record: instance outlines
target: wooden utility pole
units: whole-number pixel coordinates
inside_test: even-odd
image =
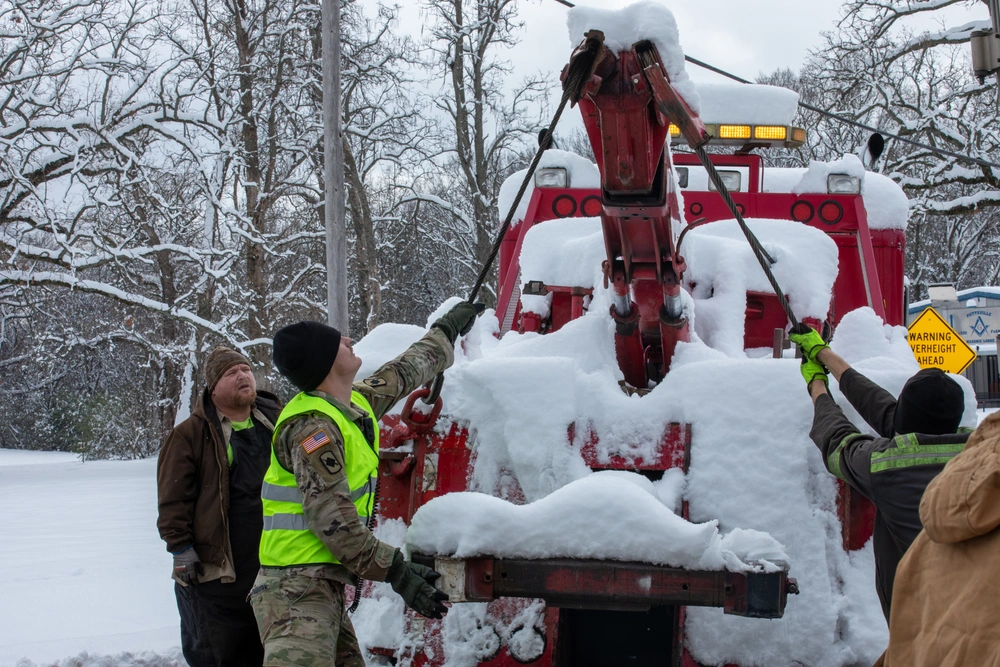
[[[322,0],[321,17],[322,24],[324,159],[324,180],[325,184],[324,201],[326,236],[326,260],[328,283],[328,323],[345,335],[349,335],[347,273],[346,268],[347,264],[344,177],[344,157],[341,121],[341,97],[340,74],[341,52],[340,29],[340,0]]]

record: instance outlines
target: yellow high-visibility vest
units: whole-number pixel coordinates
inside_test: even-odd
[[[339,563],[322,541],[309,529],[302,506],[302,497],[293,473],[283,468],[276,458],[272,442],[271,460],[262,485],[263,525],[259,552],[261,566],[284,567],[296,565]],[[326,400],[303,393],[297,394],[283,409],[275,425],[274,436],[276,440],[283,423],[302,414],[316,412],[328,416],[339,428],[344,440],[345,467],[352,500],[362,521],[366,522],[373,510],[378,468],[379,428],[371,406],[361,394],[355,391],[351,393],[353,406],[362,409],[372,420],[374,428],[374,442],[370,447],[360,428]]]

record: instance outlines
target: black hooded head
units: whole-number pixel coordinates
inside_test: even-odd
[[[314,391],[327,376],[337,356],[340,344],[341,334],[338,330],[320,322],[304,321],[284,327],[276,332],[273,339],[273,362],[278,371],[301,391]]]
[[[919,433],[939,435],[957,432],[965,407],[964,393],[959,384],[938,368],[923,369],[910,378],[904,386],[898,398],[894,416],[894,429],[898,434]]]

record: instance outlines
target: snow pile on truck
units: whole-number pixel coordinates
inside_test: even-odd
[[[737,529],[720,536],[716,520],[695,525],[678,516],[683,476],[677,468],[656,483],[638,474],[619,471],[602,471],[585,476],[528,505],[517,505],[483,493],[453,493],[431,500],[416,513],[407,536],[407,547],[422,554],[442,554],[460,558],[484,555],[508,558],[540,559],[562,557],[643,562],[695,569],[742,571],[754,569],[777,572],[776,564],[789,558],[779,542],[759,531]]]
[[[692,229],[685,239],[682,249],[689,267],[683,278],[696,304],[694,326],[697,334],[712,347],[733,356],[743,356],[746,292],[775,293],[735,220],[712,222]],[[747,219],[747,223],[774,261],[771,270],[787,295],[790,306],[799,318],[825,319],[837,273],[837,249],[834,241],[820,230],[785,220],[763,220]]]
[[[866,171],[858,157],[846,153],[841,159],[830,162],[810,161],[809,168],[770,168],[766,170],[762,186],[762,192],[817,193],[826,193],[828,189],[828,177],[832,174],[842,174],[854,176],[860,180],[860,190],[864,201],[869,227],[873,229],[906,229],[909,215],[909,202],[901,187],[893,180],[881,174]]]
[[[487,312],[456,348],[455,364],[446,372],[439,435],[469,430],[469,436],[448,440],[465,459],[431,461],[433,489],[414,472],[409,489],[423,489],[424,496],[406,495],[412,519],[404,541],[413,554],[469,559],[479,556],[525,561],[534,576],[544,559],[584,559],[605,568],[606,562],[634,561],[690,571],[778,572],[796,578],[800,594],[769,620],[725,614],[717,607],[688,606],[672,618],[695,662],[707,665],[839,667],[873,662],[887,643],[887,631],[875,590],[872,546],[847,552],[837,508],[839,489],[809,437],[814,409],[791,351],[778,360],[747,349],[751,300],[774,299],[772,286],[734,220],[717,221],[686,228],[683,241],[659,242],[665,213],[644,214],[643,202],[613,200],[632,213],[601,218],[570,218],[600,186],[600,171],[581,158],[550,149],[542,158],[548,190],[532,193],[533,183],[514,217],[517,258],[501,266],[503,327],[494,312]],[[432,641],[419,648],[430,664],[460,667],[490,661],[503,646],[506,658],[529,664],[514,653],[538,641],[530,630],[555,620],[567,628],[559,598],[545,607],[528,598],[542,597],[537,586],[518,598],[464,595],[456,599],[491,601],[455,604],[440,626],[392,621],[393,603],[376,587],[376,595],[362,601],[357,626],[360,639],[405,663],[427,628]],[[748,220],[796,317],[826,321],[844,254],[828,234],[837,216]],[[671,83],[694,109],[723,108],[726,91],[707,88],[704,101],[684,72],[684,60],[672,14],[656,2],[642,2],[617,12],[575,8],[568,17],[571,40],[576,46],[590,28],[604,32],[604,42],[614,52],[646,39],[655,44]],[[905,197],[847,156],[831,165],[813,162],[807,170],[776,170],[767,191],[799,194],[821,192],[831,200],[816,202],[843,211],[878,208],[890,228],[903,228],[906,216]],[[917,368],[903,327],[886,326],[874,309],[842,306],[832,347],[869,378],[896,394]],[[379,326],[357,345],[364,375],[417,339],[423,330],[415,327]],[[741,103],[768,120],[775,112],[788,122],[795,94],[751,87],[739,92]],[[619,301],[646,304],[637,355],[619,354],[630,310]],[[525,173],[516,174],[502,186],[499,205],[505,216]],[[403,443],[393,460],[415,466],[427,450]],[[620,57],[623,69],[649,60],[648,44]],[[580,108],[613,110],[618,88]],[[671,428],[686,433],[680,456],[666,445]],[[831,393],[861,428],[866,428],[831,381]],[[507,574],[482,574],[474,580],[466,568],[459,580],[493,583]],[[633,373],[623,358],[670,371]],[[461,478],[457,486],[438,487],[440,470]],[[621,267],[634,260],[647,274],[638,281]],[[525,618],[516,622],[498,606],[510,601]],[[861,247],[863,214],[849,231]],[[619,143],[615,166],[635,156]],[[533,213],[549,197],[554,218]],[[665,273],[686,265],[684,276],[668,283]],[[745,169],[756,189],[759,162]],[[696,204],[707,190],[680,192]],[[556,206],[558,196],[572,199],[572,211]],[[624,176],[619,183],[629,196],[637,194]],[[973,394],[967,381],[959,379],[973,408]],[[431,323],[455,301],[444,304],[427,320]],[[574,296],[569,318],[562,298]],[[670,337],[665,322],[685,335]],[[649,351],[661,340],[661,359]],[[881,298],[867,301],[888,312]],[[974,425],[974,410],[967,411],[966,425]]]
[[[707,124],[734,123],[733,110],[738,108],[740,122],[752,124],[776,124],[791,125],[797,112],[799,95],[795,92],[783,87],[758,84],[726,83],[696,83],[695,86],[701,101],[700,119]]]
[[[774,293],[736,221],[717,221],[693,229],[685,237],[682,250],[689,266],[684,283],[697,307],[693,314],[695,332],[711,346],[735,354],[742,354],[744,329],[745,293],[752,291]],[[747,223],[775,262],[771,269],[785,290],[792,308],[798,316],[824,319],[829,308],[832,287],[837,274],[837,250],[834,242],[824,233],[812,227],[785,220],[748,219]],[[571,286],[593,289],[603,284],[602,260],[606,257],[600,218],[568,218],[537,224],[526,233],[520,257],[522,291],[530,281],[539,281],[547,285]],[[525,311],[548,317],[552,293],[545,295],[521,294],[521,307]],[[609,307],[604,302],[590,305],[591,309]]]
[[[843,551],[836,509],[836,485],[808,436],[813,411],[795,360],[752,359],[710,347],[701,340],[681,345],[668,377],[645,397],[627,396],[619,389],[612,337],[613,329],[607,309],[594,307],[583,317],[548,335],[508,333],[499,341],[492,336],[499,324],[487,312],[456,351],[456,364],[447,371],[443,395],[448,416],[475,427],[473,488],[487,494],[472,502],[469,493],[433,500],[417,512],[408,541],[420,551],[527,555],[537,539],[537,555],[593,556],[670,562],[670,541],[643,531],[658,521],[686,539],[692,555],[703,547],[701,531],[740,535],[739,530],[767,533],[761,545],[780,543],[802,594],[790,597],[783,619],[764,621],[723,615],[722,610],[688,608],[686,641],[696,659],[706,664],[775,665],[848,665],[875,660],[888,638],[875,592],[872,547],[851,553]],[[610,454],[646,455],[670,420],[692,424],[691,464],[687,475],[672,472],[657,484],[628,481],[622,474],[594,473],[582,463],[578,444],[567,440],[568,424],[589,424]],[[902,327],[887,327],[867,308],[845,316],[831,345],[859,370],[895,394],[917,368]],[[355,345],[365,363],[362,373],[391,358],[423,332],[418,326],[382,325]],[[365,599],[358,613],[358,633],[367,643],[374,628],[364,620],[370,604],[393,604]],[[664,515],[676,509],[678,496],[689,503],[692,525]],[[971,386],[961,378],[969,405],[964,426],[976,425]],[[860,427],[866,428],[830,380],[833,395]],[[494,496],[516,499],[520,495],[536,504],[513,509]],[[744,553],[745,560],[781,558],[776,552]],[[599,551],[615,540],[622,540],[618,552]],[[619,495],[624,484],[633,487],[624,503]]]
[[[699,113],[701,109],[697,87],[690,79],[685,68],[684,53],[680,45],[678,29],[673,14],[662,4],[652,1],[638,2],[621,9],[608,10],[580,7],[574,7],[568,12],[567,21],[571,46],[576,47],[583,39],[586,32],[598,28],[604,35],[604,44],[613,52],[629,50],[635,42],[649,40],[656,46],[667,74],[673,87],[680,93],[693,112]]]
[[[600,173],[597,166],[589,160],[577,154],[557,149],[549,149],[544,152],[539,161],[537,170],[554,169],[566,170],[567,182],[576,188],[601,188]],[[498,196],[498,207],[501,216],[506,216],[526,175],[527,168],[515,172],[502,183]],[[532,193],[535,187],[534,179],[530,179],[511,221],[511,225],[515,226],[525,218]]]

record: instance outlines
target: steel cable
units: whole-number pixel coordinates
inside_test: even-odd
[[[479,273],[468,298],[470,302],[475,300],[495,260],[506,233],[509,229],[514,215],[532,178],[546,147],[550,145],[554,130],[572,94],[572,86],[566,85],[560,103],[544,136],[539,142],[539,147],[530,164],[520,187],[492,245],[491,251]]]
[[[695,152],[719,193],[736,220],[747,239],[753,252],[773,289],[788,319],[794,327],[798,325],[798,321],[791,309],[779,284],[770,269],[770,265],[774,263],[774,259],[768,254],[752,231],[747,225],[721,178],[711,161],[703,146],[695,148]]]
[[[568,101],[574,94],[578,94],[583,83],[583,65],[591,65],[581,57],[575,69],[568,72],[563,87],[564,91],[558,107],[545,133],[539,142],[539,146],[529,166],[519,189],[495,238],[491,250],[478,275],[467,300],[474,302],[492,267],[504,238],[511,225],[511,222],[533,176],[544,152],[552,143],[554,132]],[[443,373],[439,373],[428,385],[429,395],[419,399],[427,405],[433,405],[438,400],[443,384]]]

